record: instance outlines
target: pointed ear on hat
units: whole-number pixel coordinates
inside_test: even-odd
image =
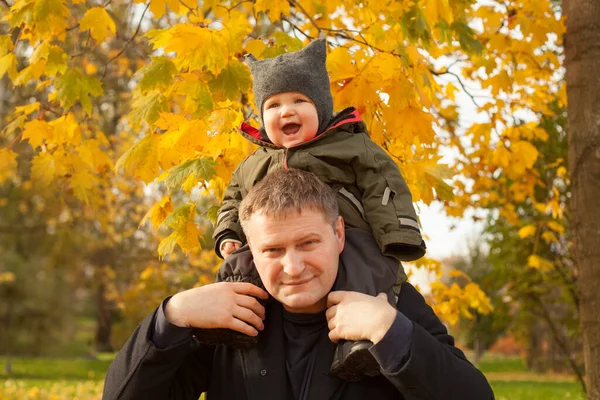
[[[250,53],[247,53],[244,58],[244,62],[249,65],[253,64],[254,62],[258,61],[254,55]]]
[[[327,42],[325,38],[320,38],[315,40],[314,40],[307,45],[302,51],[305,54],[312,58],[318,59],[322,59],[322,60],[326,59],[327,53]]]

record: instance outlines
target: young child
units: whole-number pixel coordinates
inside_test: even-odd
[[[262,122],[262,129],[256,129],[244,123],[241,128],[242,135],[260,147],[238,166],[225,193],[223,204],[219,211],[214,236],[216,253],[226,260],[219,270],[217,279],[221,281],[248,281],[263,287],[245,248],[232,254],[247,242],[238,220],[238,206],[250,189],[270,172],[284,168],[295,168],[312,172],[336,191],[341,215],[347,228],[356,228],[374,238],[382,259],[367,263],[370,270],[365,283],[365,273],[352,267],[353,261],[348,256],[344,262],[344,254],[364,250],[348,248],[355,246],[367,246],[363,236],[349,236],[342,256],[345,278],[336,282],[335,290],[372,291],[371,296],[384,291],[393,303],[392,285],[406,281],[406,276],[399,261],[412,261],[424,256],[425,250],[410,192],[395,163],[382,149],[371,140],[358,112],[351,107],[334,116],[329,77],[326,68],[326,39],[317,39],[299,51],[260,61],[250,55],[247,59],[253,78],[253,88],[256,106]],[[346,342],[338,345],[331,372],[345,379],[353,380],[362,375],[372,376],[380,371],[368,370],[368,343]],[[390,268],[390,257],[396,258],[395,268]],[[245,258],[244,262],[235,261],[235,257]]]

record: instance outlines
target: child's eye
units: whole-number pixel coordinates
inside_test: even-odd
[[[304,99],[298,99],[294,102],[299,103],[303,103],[307,101]]]
[[[268,109],[279,107],[280,104],[278,103],[272,103],[268,105],[267,108]]]

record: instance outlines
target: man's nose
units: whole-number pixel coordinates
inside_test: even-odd
[[[301,275],[304,269],[304,263],[302,258],[297,252],[293,251],[288,251],[284,257],[282,258],[283,270],[285,274],[292,277],[296,277]]]

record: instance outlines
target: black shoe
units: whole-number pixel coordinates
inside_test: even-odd
[[[369,349],[374,343],[364,340],[362,341],[340,341],[337,345],[330,372],[339,378],[347,381],[354,382],[361,380],[364,376],[371,377],[380,375],[380,366],[369,351]]]
[[[225,345],[245,349],[255,346],[258,342],[258,336],[250,336],[233,330],[221,328],[207,329],[193,328],[193,335],[200,341],[205,344],[212,345]]]

